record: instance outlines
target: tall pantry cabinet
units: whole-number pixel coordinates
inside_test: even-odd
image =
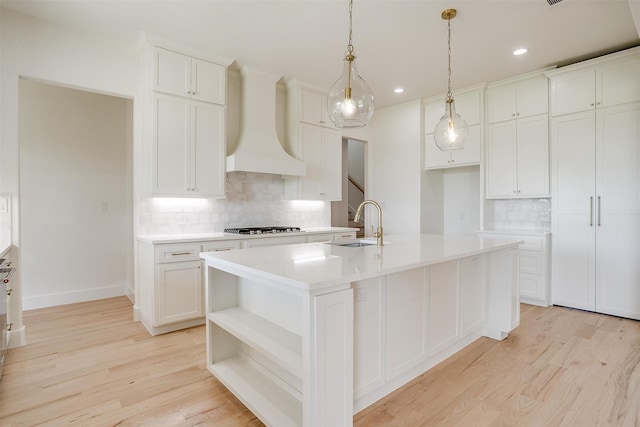
[[[640,319],[640,212],[640,47],[549,72],[551,88],[551,120],[552,220],[553,249],[552,258],[552,299],[555,304],[636,319]]]

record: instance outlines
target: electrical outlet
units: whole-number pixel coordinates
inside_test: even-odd
[[[103,212],[107,212],[109,211],[109,207],[108,202],[104,201],[100,203],[100,211]]]
[[[367,288],[361,287],[362,288],[358,288],[354,289],[354,302],[361,302],[366,301],[367,295]]]
[[[186,224],[187,222],[187,215],[185,214],[179,214],[177,218],[178,222],[178,224]]]

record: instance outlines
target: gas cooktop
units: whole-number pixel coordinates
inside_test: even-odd
[[[225,228],[224,233],[241,234],[267,234],[284,233],[301,232],[301,229],[298,227],[276,226],[268,226],[264,227],[254,227],[232,228]]]

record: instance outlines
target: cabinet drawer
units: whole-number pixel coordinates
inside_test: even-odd
[[[521,250],[532,251],[542,251],[542,243],[543,245],[542,239],[534,238],[526,238],[518,237],[518,240],[521,242],[520,247]]]
[[[214,241],[212,242],[203,242],[202,247],[202,252],[210,252],[223,251],[235,249],[240,249],[240,241]]]
[[[199,255],[201,248],[200,244],[185,244],[181,245],[157,246],[157,262],[162,263],[177,262],[182,261],[199,260]]]
[[[524,250],[520,250],[520,273],[542,274],[544,270],[542,253],[533,251]]]

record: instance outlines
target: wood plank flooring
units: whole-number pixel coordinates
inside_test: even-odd
[[[28,345],[10,350],[0,386],[0,426],[11,426],[263,426],[260,422],[206,370],[204,326],[153,337],[138,323],[132,320],[132,306],[127,298],[121,297],[25,312]],[[522,324],[501,343],[483,337],[461,352],[355,416],[354,426],[373,426],[640,426],[640,322],[558,307],[545,308],[522,305]]]

